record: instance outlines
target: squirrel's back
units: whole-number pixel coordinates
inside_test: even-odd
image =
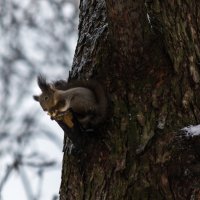
[[[67,90],[72,88],[81,87],[87,88],[93,92],[97,103],[96,111],[96,115],[94,117],[90,122],[92,126],[96,126],[105,121],[106,117],[107,117],[108,103],[107,96],[105,91],[102,86],[98,81],[94,80],[82,80],[70,81],[69,83],[66,81],[60,80],[62,81],[57,81],[53,83],[54,87],[60,90]]]

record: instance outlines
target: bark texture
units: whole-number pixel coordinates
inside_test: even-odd
[[[109,96],[110,103],[107,123],[90,135],[75,134],[71,142],[81,144],[81,152],[72,155],[66,148],[63,158],[62,180],[60,190],[60,200],[139,200],[172,199],[179,200],[200,199],[200,136],[188,137],[180,129],[186,126],[199,124],[200,118],[199,72],[200,60],[200,2],[193,0],[164,0],[146,0],[146,2],[139,0],[81,0],[80,5],[79,37],[70,78],[75,79],[83,79],[94,78],[101,81]]]

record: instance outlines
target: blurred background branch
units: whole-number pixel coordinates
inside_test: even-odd
[[[78,14],[79,0],[1,0],[0,5],[0,103],[0,169],[0,200],[12,200],[16,198],[14,190],[19,194],[17,198],[22,200],[57,199],[59,189],[61,165],[62,153],[62,130],[45,115],[38,104],[33,101],[32,95],[40,92],[37,86],[36,77],[39,73],[45,74],[49,79],[54,80],[58,78],[66,78],[71,65],[77,38]]]

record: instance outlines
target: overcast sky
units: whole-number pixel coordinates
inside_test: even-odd
[[[0,94],[0,163],[0,174],[1,200],[10,200],[17,199],[24,200],[50,200],[59,193],[61,173],[63,133],[62,129],[44,113],[38,103],[33,100],[32,95],[40,93],[37,83],[37,75],[41,73],[45,74],[49,80],[66,79],[71,65],[76,44],[77,38],[77,26],[78,22],[77,13],[77,0],[75,6],[66,0],[63,1],[59,0],[54,1],[48,0],[0,0],[0,7]],[[16,168],[12,169],[5,182],[3,181],[10,168],[19,156],[23,163]],[[50,165],[43,170],[41,167],[34,167],[35,164],[39,165],[43,163],[55,163]],[[35,196],[39,196],[41,198],[35,199]]]

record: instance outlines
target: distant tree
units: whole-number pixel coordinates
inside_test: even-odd
[[[40,107],[35,104],[32,96],[36,88],[36,76],[40,73],[44,73],[49,79],[54,79],[63,75],[66,76],[66,71],[69,67],[72,61],[73,49],[72,47],[76,40],[77,30],[78,1],[65,0],[51,1],[47,0],[39,1],[32,0],[28,1],[14,0],[1,0],[0,5],[0,100],[0,166],[1,170],[0,175],[0,199],[8,199],[6,191],[9,185],[14,185],[20,182],[24,187],[24,191],[20,191],[19,198],[21,193],[25,193],[29,200],[36,200],[43,199],[44,191],[44,174],[50,170],[57,170],[58,178],[58,183],[61,165],[61,161],[56,156],[60,153],[62,156],[62,135],[57,135],[56,131],[49,125],[51,121],[44,120],[45,114],[41,112]],[[46,150],[41,144],[49,145],[52,152]],[[34,173],[35,179],[30,181],[30,178]],[[15,181],[11,178],[17,173]],[[56,190],[48,192],[53,194]]]
[[[88,137],[81,154],[71,154],[66,150],[63,158],[62,181],[60,191],[60,200],[90,200],[104,199],[117,200],[174,199],[179,200],[200,199],[200,149],[200,138],[197,132],[196,136],[192,136],[188,129],[180,130],[186,126],[199,124],[200,119],[199,88],[200,32],[199,28],[200,16],[200,2],[194,0],[190,1],[167,0],[163,1],[102,0],[94,1],[83,0],[80,5],[79,37],[70,78],[96,78],[101,80],[109,95],[110,103],[110,113],[106,125],[92,135]],[[101,134],[101,138],[95,138],[95,134]]]

